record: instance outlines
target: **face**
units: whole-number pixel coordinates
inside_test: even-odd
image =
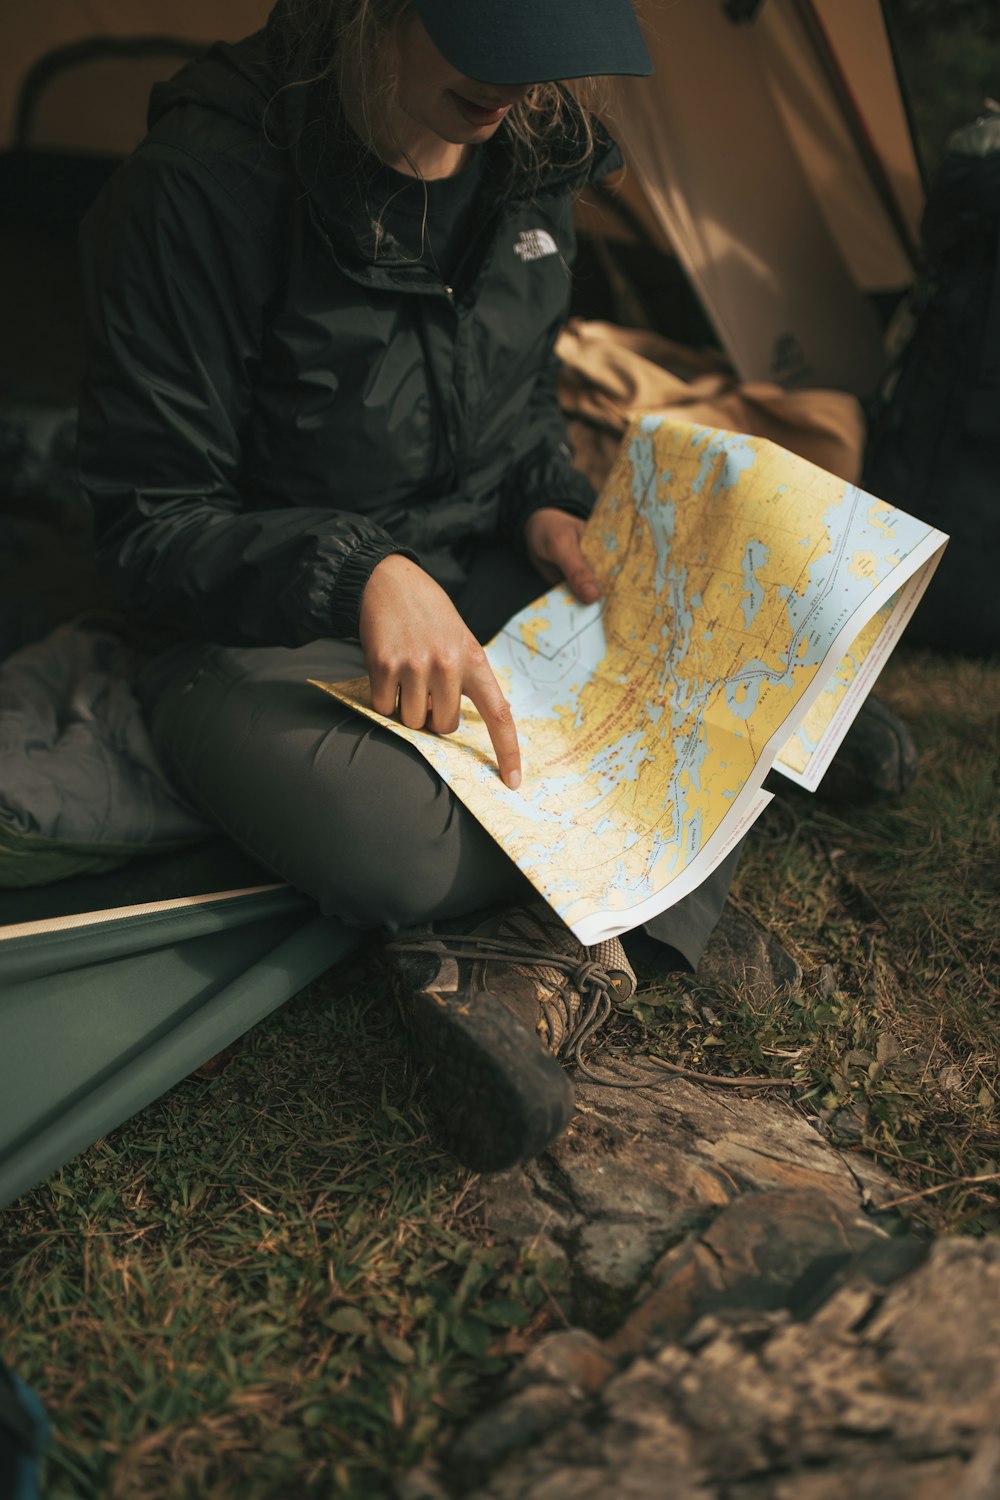
[[[529,86],[503,86],[477,82],[456,71],[437,49],[418,16],[412,11],[403,23],[398,39],[398,115],[395,133],[411,157],[421,166],[421,160],[455,161],[454,171],[460,165],[467,147],[485,142],[495,133],[509,109],[528,94]]]

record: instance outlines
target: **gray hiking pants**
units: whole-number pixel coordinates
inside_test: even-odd
[[[351,925],[396,930],[439,918],[460,916],[484,906],[538,899],[533,887],[413,747],[308,684],[308,677],[336,681],[365,674],[358,642],[323,639],[299,648],[184,645],[155,660],[141,685],[157,751],[168,774],[194,805],[241,847],[291,885],[315,898],[322,911]],[[738,857],[734,852],[697,891],[645,925],[645,933],[657,943],[665,968],[696,964],[721,911]],[[456,602],[480,640],[546,587],[519,559],[492,554],[485,565],[474,566],[465,592]]]

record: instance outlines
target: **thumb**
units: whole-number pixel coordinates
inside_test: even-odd
[[[553,539],[553,561],[560,570],[572,592],[581,602],[591,603],[601,596],[601,586],[595,574],[586,560],[580,546],[580,531],[572,526],[558,532],[558,541]]]

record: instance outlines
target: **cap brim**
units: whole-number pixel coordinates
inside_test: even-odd
[[[652,64],[629,0],[412,0],[433,43],[452,66],[469,78],[497,85],[520,85],[590,76],[625,75],[646,76],[652,73]]]

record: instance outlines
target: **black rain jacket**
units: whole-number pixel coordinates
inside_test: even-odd
[[[556,162],[530,196],[498,192],[491,212],[477,215],[463,292],[457,296],[391,237],[377,248],[356,147],[349,147],[332,98],[317,87],[283,90],[263,32],[235,45],[219,45],[152,93],[148,136],[113,177],[89,213],[81,237],[89,357],[81,402],[78,469],[94,509],[98,561],[112,574],[123,602],[181,634],[232,644],[300,645],[319,636],[356,636],[362,591],[374,567],[388,554],[403,551],[454,594],[475,544],[499,536],[518,544],[529,513],[548,504],[585,516],[595,498],[588,482],[573,469],[556,395],[553,342],[568,312],[574,197],[582,184],[620,165],[618,149],[603,136],[589,174],[571,165],[577,142],[559,141]],[[504,143],[496,137],[486,149],[494,181],[509,171]]]

